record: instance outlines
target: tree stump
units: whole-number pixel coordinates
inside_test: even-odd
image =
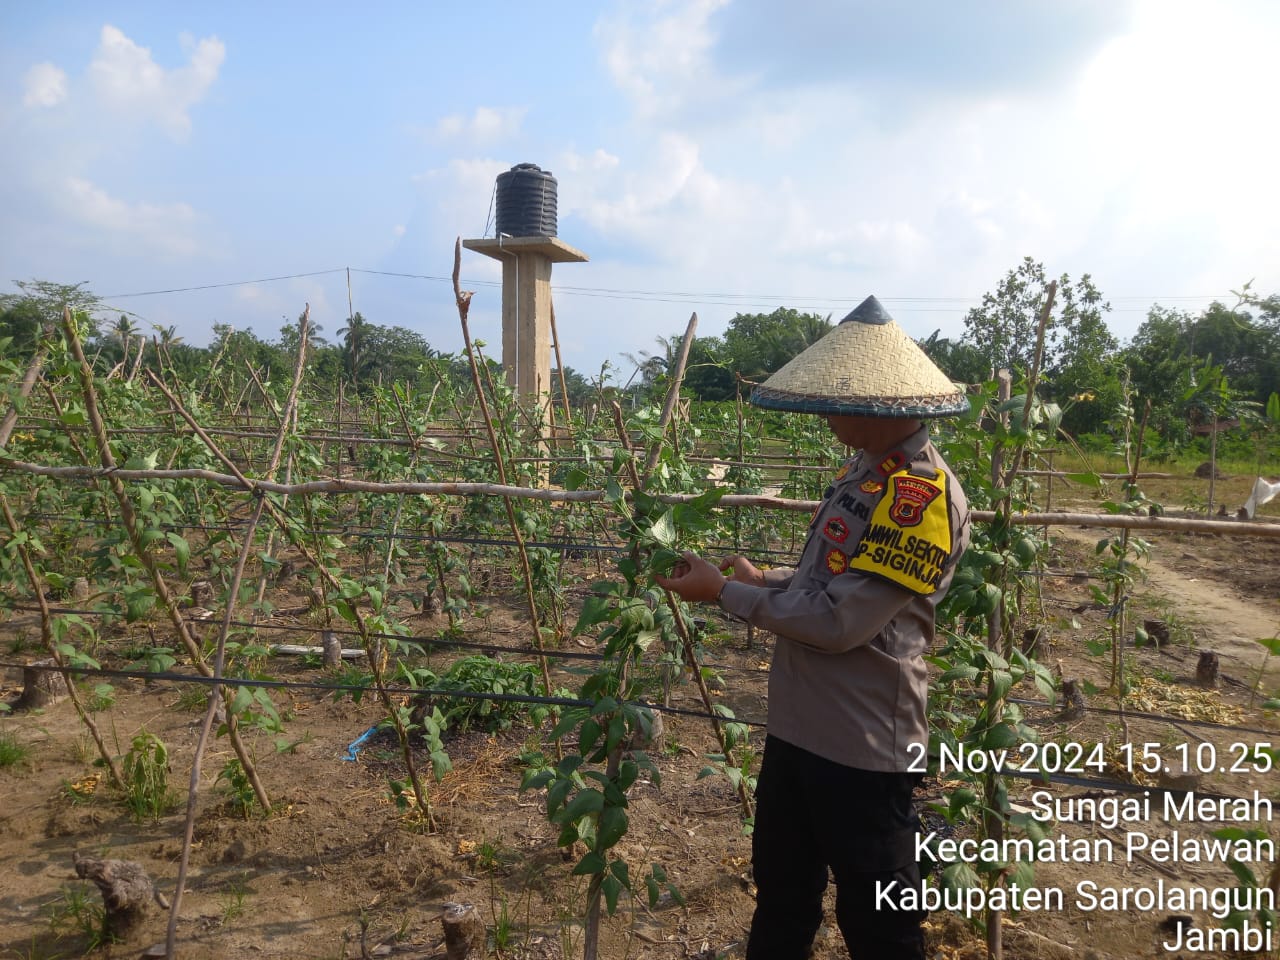
[[[72,582],[72,599],[77,602],[85,602],[89,600],[90,596],[90,586],[87,577],[76,577]]]
[[[1022,652],[1033,659],[1042,655],[1049,639],[1048,627],[1042,624],[1037,626],[1027,628],[1023,631],[1021,646]]]
[[[478,912],[472,904],[447,903],[441,917],[445,938],[446,957],[450,960],[479,960],[485,956],[486,949],[486,928]]]
[[[1143,620],[1143,626],[1151,643],[1159,649],[1167,645],[1171,639],[1168,623],[1162,620],[1152,619]]]
[[[648,753],[653,752],[655,748],[661,750],[665,741],[665,726],[662,713],[652,709],[649,713],[650,719],[649,729],[647,733],[642,724],[634,730],[626,745],[626,751],[631,752],[638,751]]]
[[[1205,687],[1216,687],[1218,682],[1220,669],[1219,657],[1216,653],[1209,651],[1204,651],[1200,653],[1196,669],[1196,681]]]
[[[1081,687],[1080,681],[1072,679],[1064,679],[1062,683],[1063,707],[1063,719],[1078,719],[1084,716],[1086,708],[1085,699]]]
[[[203,580],[198,580],[191,583],[190,590],[190,606],[195,607],[209,607],[213,601],[213,591],[211,581]]]
[[[338,668],[342,661],[342,643],[332,630],[323,630],[321,634],[323,657],[323,665],[327,668]]]
[[[166,909],[168,905],[164,898],[156,889],[141,864],[132,861],[106,860],[75,856],[74,860],[76,873],[80,878],[90,880],[97,885],[102,894],[105,908],[104,930],[113,937],[123,939],[144,919],[153,901]]]
[[[55,661],[51,657],[28,664],[23,670],[24,690],[13,706],[14,711],[37,709],[47,706],[68,695],[66,682],[62,674],[53,669],[43,669],[57,666]]]

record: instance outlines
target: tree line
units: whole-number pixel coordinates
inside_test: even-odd
[[[1280,388],[1280,295],[1258,296],[1247,283],[1231,304],[1215,302],[1198,314],[1154,305],[1130,342],[1122,345],[1105,323],[1110,306],[1087,273],[1075,280],[1065,273],[1058,277],[1056,295],[1047,323],[1038,374],[1038,396],[1061,407],[1063,428],[1073,435],[1106,433],[1121,408],[1138,408],[1140,420],[1150,402],[1149,426],[1156,441],[1176,445],[1199,426],[1261,418]],[[952,380],[968,384],[986,382],[1002,367],[1025,380],[1035,363],[1038,318],[1051,278],[1042,264],[1028,257],[1015,267],[963,317],[964,334],[952,339],[937,332],[916,342]],[[723,336],[698,337],[691,347],[685,383],[690,393],[703,400],[727,400],[769,375],[833,327],[832,317],[782,308],[767,314],[737,314]],[[660,386],[680,345],[678,336],[657,338],[658,350],[632,358],[645,383]]]
[[[1260,419],[1280,387],[1280,295],[1259,296],[1247,283],[1230,304],[1216,302],[1197,314],[1155,304],[1129,343],[1121,344],[1105,324],[1110,306],[1087,273],[1074,280],[1062,273],[1046,328],[1038,381],[1041,398],[1061,407],[1063,428],[1076,435],[1106,433],[1118,409],[1142,409],[1157,441],[1176,445],[1201,425]],[[85,286],[37,280],[18,282],[19,293],[0,295],[0,345],[20,358],[34,353],[42,330],[55,326],[65,304],[86,319],[96,365],[106,374],[151,366],[191,381],[220,363],[248,364],[268,379],[289,376],[296,358],[298,327],[286,322],[274,341],[218,323],[208,346],[187,345],[172,326],[143,330],[129,314],[111,315]],[[917,343],[955,382],[984,383],[1001,367],[1025,378],[1035,362],[1037,320],[1051,278],[1043,265],[1028,256],[965,314],[961,336],[944,338],[938,330]],[[832,317],[781,307],[769,313],[738,313],[722,335],[696,337],[690,348],[684,383],[685,394],[704,401],[731,401],[833,329]],[[308,358],[310,382],[358,394],[379,384],[416,383],[443,370],[461,384],[470,381],[465,359],[435,350],[419,333],[404,327],[378,325],[354,311],[331,341],[313,327]],[[664,392],[680,348],[681,334],[656,339],[656,349],[622,356],[635,368],[621,385],[607,383],[617,372],[607,363],[592,380],[567,367],[564,378],[570,404],[588,403],[605,391],[643,400]]]

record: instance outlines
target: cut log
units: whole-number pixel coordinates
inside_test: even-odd
[[[333,631],[327,630],[321,633],[323,656],[323,665],[328,668],[337,668],[346,654],[342,647],[341,643]]]
[[[1029,657],[1035,658],[1043,655],[1044,649],[1048,644],[1049,638],[1049,633],[1046,625],[1040,625],[1026,628],[1023,633],[1021,649]]]
[[[1072,679],[1064,679],[1062,683],[1063,707],[1063,718],[1068,719],[1078,719],[1084,716],[1086,708],[1085,699],[1081,687],[1080,681]]]
[[[210,582],[206,580],[198,580],[191,583],[190,590],[190,606],[197,607],[209,607],[212,603],[214,598],[212,586]]]
[[[1220,669],[1219,657],[1216,653],[1209,651],[1204,651],[1200,653],[1196,669],[1196,681],[1205,687],[1216,687],[1218,682]]]
[[[62,674],[50,668],[57,665],[51,657],[31,663],[24,668],[23,673],[24,689],[18,700],[13,705],[13,710],[19,711],[43,708],[68,695],[66,682]]]
[[[1169,626],[1166,621],[1155,619],[1147,619],[1142,623],[1150,641],[1159,649],[1169,644],[1171,638]]]
[[[446,904],[441,919],[444,930],[446,954],[448,960],[480,960],[486,955],[486,928],[478,912],[472,904]]]
[[[145,918],[152,903],[168,908],[166,900],[156,889],[141,864],[131,861],[105,860],[83,857],[76,854],[73,858],[77,875],[96,884],[102,893],[105,909],[104,923],[106,932],[113,937],[123,940]]]
[[[626,751],[631,752],[639,751],[651,754],[655,749],[660,750],[665,746],[665,726],[662,713],[656,710],[649,711],[650,723],[647,732],[643,727],[643,723],[635,728],[626,745]]]

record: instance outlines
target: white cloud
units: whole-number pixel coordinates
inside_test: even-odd
[[[24,76],[24,91],[23,102],[24,106],[33,108],[38,107],[48,108],[56,106],[66,100],[68,95],[68,81],[67,74],[53,63],[43,62],[31,67]]]
[[[492,143],[512,136],[518,133],[527,112],[526,108],[499,108],[479,106],[470,117],[459,115],[450,115],[439,120],[436,126],[436,136],[447,139],[464,138],[476,143]]]
[[[110,247],[129,246],[137,252],[139,248],[149,253],[175,257],[189,256],[199,251],[199,246],[194,235],[197,217],[192,207],[185,203],[160,205],[143,202],[132,204],[111,196],[104,190],[84,178],[72,176],[65,181],[65,189],[60,198],[62,208],[71,218],[96,231],[103,244]]]
[[[716,39],[709,23],[714,12],[728,4],[730,0],[698,0],[654,3],[643,1],[621,4],[617,15],[602,19],[595,27],[595,36],[605,63],[617,86],[631,99],[638,114],[643,117],[654,117],[683,109],[691,101],[724,94],[727,80],[715,72],[710,62],[710,52]]]
[[[252,328],[261,338],[276,339],[280,326],[296,327],[297,317],[309,306],[309,320],[313,333],[319,328],[319,336],[330,341],[336,339],[336,332],[345,322],[347,309],[345,299],[337,309],[330,298],[323,278],[297,278],[283,283],[256,283],[235,287],[232,293],[232,300],[247,309],[236,313],[242,318],[240,325]]]
[[[87,71],[92,89],[104,105],[126,116],[157,122],[174,139],[186,138],[191,128],[189,109],[202,100],[217,77],[226,54],[225,45],[215,36],[196,41],[185,34],[179,40],[189,58],[188,65],[167,70],[155,62],[149,48],[140,46],[113,25],[103,25],[99,46]]]

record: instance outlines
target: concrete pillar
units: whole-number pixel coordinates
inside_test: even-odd
[[[551,390],[551,336],[550,329],[552,264],[558,262],[587,262],[586,255],[554,237],[504,237],[463,240],[466,248],[500,260],[503,266],[502,301],[502,362],[507,379],[521,402],[531,409],[541,410],[544,418]]]

